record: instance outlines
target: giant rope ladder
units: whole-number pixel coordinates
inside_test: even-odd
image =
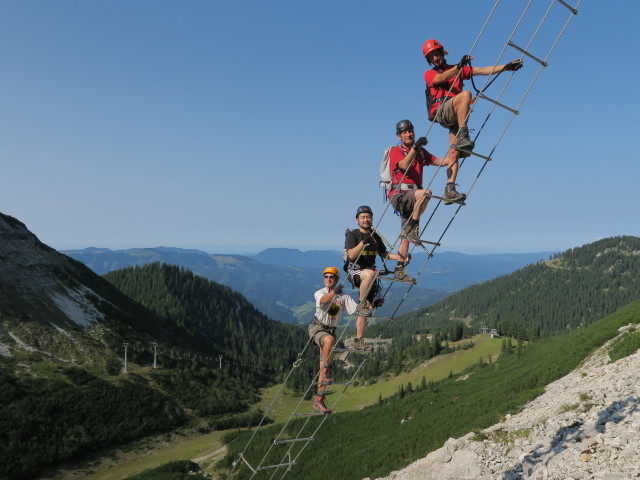
[[[519,112],[522,104],[544,68],[548,66],[548,60],[573,17],[577,14],[581,0],[573,7],[562,0],[552,0],[542,14],[533,33],[523,40],[518,35],[527,18],[535,15],[534,0],[528,0],[510,35],[498,55],[495,65],[500,65],[507,49],[518,51],[520,60],[525,58],[539,65],[530,82],[521,92],[519,98],[502,100],[515,72],[510,73],[496,97],[488,97],[484,91],[495,79],[488,75],[471,106],[469,115],[478,108],[478,101],[484,101],[489,108],[474,139],[476,145],[473,151],[468,153],[483,160],[481,165],[467,193],[467,200],[475,187],[514,118]],[[259,423],[226,477],[230,479],[234,472],[243,464],[250,470],[252,479],[261,472],[269,474],[269,479],[284,478],[294,465],[329,416],[319,412],[302,412],[303,400],[315,386],[320,372],[316,371],[305,393],[260,460],[252,464],[247,457],[248,450],[284,388],[288,379],[305,358],[305,353],[313,344],[309,339]],[[433,240],[421,240],[421,245],[412,245],[411,252],[418,246],[428,253],[415,279],[420,277],[457,215],[464,203],[458,202],[457,207],[449,219],[444,221],[444,226],[439,236]],[[540,33],[546,25],[559,26],[554,40],[543,56],[533,43],[541,37]],[[342,388],[330,409],[335,408],[347,389],[352,384],[367,359],[364,354],[347,383],[332,383]],[[499,12],[500,0],[496,0],[468,54],[473,53],[490,22]],[[478,140],[485,131],[495,134],[495,142],[488,152],[478,153]],[[502,128],[493,132],[487,128],[496,111],[506,112],[507,117]],[[421,238],[438,213],[444,198],[431,195],[437,202],[420,233]],[[389,207],[388,202],[374,229],[392,251],[401,239],[399,234],[393,245],[379,233],[378,228]],[[393,319],[415,284],[411,284],[390,317],[372,317],[384,319]],[[340,344],[352,321],[359,313],[360,306],[345,326],[336,340],[336,345]],[[293,434],[286,431],[293,419],[301,417],[305,418]],[[274,449],[284,446],[285,452],[274,455],[281,460],[272,463],[270,456]],[[550,15],[559,10],[570,13],[563,22]],[[393,280],[393,278],[382,275],[379,269],[370,288],[380,279]],[[435,169],[434,173],[425,189],[431,188],[439,169]],[[317,415],[321,417],[319,422],[314,423],[310,420]],[[383,295],[387,295],[393,284],[392,280]],[[429,125],[425,136],[429,134],[434,123]],[[389,271],[383,261],[383,273]],[[460,168],[465,162],[465,158],[460,158]],[[335,347],[332,353],[340,350]]]

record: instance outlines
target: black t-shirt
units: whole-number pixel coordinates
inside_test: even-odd
[[[375,244],[367,244],[363,249],[356,263],[362,268],[365,269],[369,268],[374,269],[375,267],[375,259],[378,254],[382,256],[387,252],[385,244],[377,233],[373,232],[371,234],[375,241]],[[350,231],[346,234],[345,243],[345,248],[348,250],[353,248],[361,242],[364,235],[358,228]]]

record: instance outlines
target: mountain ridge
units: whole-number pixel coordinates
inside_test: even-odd
[[[241,293],[269,317],[291,323],[305,323],[309,321],[313,305],[312,293],[323,286],[320,272],[328,265],[341,266],[343,253],[337,251],[321,250],[302,251],[289,248],[271,248],[251,256],[228,254],[210,254],[197,250],[185,250],[173,247],[138,248],[116,251],[92,247],[90,249],[70,250],[60,252],[86,264],[100,276],[117,269],[157,262],[181,266],[209,279],[228,286]],[[425,274],[421,276],[410,297],[400,305],[400,314],[438,301],[455,291],[477,282],[487,280],[549,257],[550,253],[469,255],[452,252],[442,252],[430,259]],[[387,303],[379,313],[384,316],[391,315],[407,289],[396,287],[390,291]],[[409,273],[416,275],[426,259],[426,253],[417,253],[408,267]]]

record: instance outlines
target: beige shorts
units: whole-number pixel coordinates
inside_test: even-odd
[[[433,121],[435,121],[444,127],[449,129],[450,133],[457,134],[458,128],[457,116],[453,107],[452,97],[448,98],[450,99],[445,100],[443,105],[439,106]]]
[[[309,336],[318,347],[322,348],[323,343],[324,339],[327,335],[335,336],[335,327],[329,327],[322,324],[314,320],[309,324],[308,329]]]

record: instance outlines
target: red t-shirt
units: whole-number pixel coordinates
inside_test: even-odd
[[[472,68],[468,66],[463,67],[459,75],[455,76],[447,82],[436,84],[433,83],[435,76],[453,67],[452,65],[447,65],[443,70],[439,71],[432,69],[425,72],[424,77],[426,84],[430,91],[431,97],[433,101],[429,115],[434,115],[440,103],[439,99],[447,96],[452,97],[460,93],[463,88],[463,80],[467,80],[471,78],[473,74]]]
[[[421,185],[423,176],[423,167],[434,164],[437,158],[425,149],[421,147],[419,152],[410,166],[406,174],[403,179],[404,171],[398,168],[398,163],[404,159],[408,152],[403,146],[396,146],[390,150],[390,167],[392,184],[399,184],[401,179],[403,183]],[[397,191],[392,189],[389,193],[388,198],[391,198]]]

